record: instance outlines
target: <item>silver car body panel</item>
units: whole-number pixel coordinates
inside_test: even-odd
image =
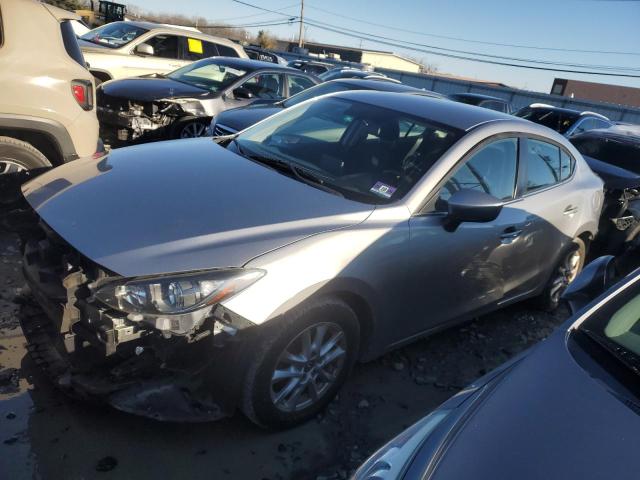
[[[159,143],[117,150],[101,162],[85,161],[47,173],[25,186],[26,198],[48,224],[84,255],[121,275],[134,276],[233,266],[246,266],[265,269],[266,275],[248,288],[221,303],[254,324],[269,322],[313,296],[330,294],[356,301],[362,307],[367,359],[410,339],[542,291],[567,244],[579,234],[596,235],[604,187],[572,145],[562,136],[545,127],[489,110],[444,100],[375,92],[350,92],[337,95],[425,117],[468,132],[446,152],[405,197],[387,205],[374,206],[347,200],[304,184],[214,145],[209,139]],[[442,228],[442,213],[423,213],[421,209],[447,175],[478,144],[499,135],[540,137],[562,146],[576,159],[575,171],[567,181],[506,203],[495,222],[461,224],[453,233]],[[506,241],[500,236],[513,225],[523,230],[515,241]]]

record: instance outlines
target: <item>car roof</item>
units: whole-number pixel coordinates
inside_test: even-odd
[[[191,36],[194,38],[206,39],[207,38],[214,39],[218,42],[230,46],[232,45],[241,49],[242,49],[242,46],[226,38],[208,34],[195,29],[191,29],[187,27],[168,25],[142,21],[119,21],[111,23],[124,23],[149,30],[168,32],[173,32]]]
[[[583,111],[562,107],[557,107],[552,105],[539,103],[534,103],[530,105],[529,104],[528,108],[535,109],[553,111],[580,116],[591,116],[605,120],[610,121],[610,119],[605,116],[595,112],[589,111]]]
[[[290,67],[274,63],[244,58],[232,57],[210,57],[197,61],[203,63],[211,63],[253,71],[264,69],[285,71],[301,75],[309,75],[302,71]]]
[[[398,95],[397,93],[365,90],[352,90],[352,91],[336,93],[334,96],[393,110],[413,116],[441,123],[457,129],[466,131],[482,123],[499,120],[507,120],[530,125],[528,121],[506,114],[492,110],[434,97],[427,95]]]
[[[627,143],[640,144],[640,125],[615,125],[609,128],[589,130],[571,138],[577,138],[594,137],[615,139]]]
[[[449,97],[454,98],[466,98],[482,100],[490,100],[502,102],[504,103],[508,103],[507,100],[497,97],[487,95],[483,94],[468,92],[463,92],[459,93],[454,93],[449,95]]]
[[[379,80],[363,78],[337,78],[339,79],[330,80],[324,83],[337,83],[345,85],[350,85],[363,87],[363,89],[368,89],[380,91],[399,92],[420,92],[425,90],[420,89],[400,83],[386,82],[382,82]]]

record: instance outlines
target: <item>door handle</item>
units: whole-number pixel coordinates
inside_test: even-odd
[[[576,206],[569,205],[564,209],[563,214],[568,216],[572,216],[578,212],[578,207]]]
[[[512,226],[505,229],[503,233],[500,235],[501,243],[505,244],[509,244],[514,242],[523,232],[523,230],[518,228],[514,226]]]

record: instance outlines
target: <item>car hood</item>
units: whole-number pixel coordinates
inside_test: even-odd
[[[635,188],[640,187],[640,175],[630,171],[587,156],[583,156],[589,166],[604,182],[606,188],[616,189]]]
[[[147,76],[145,77],[136,77],[110,81],[101,85],[102,93],[115,98],[120,98],[141,101],[150,101],[168,98],[176,98],[187,97],[191,98],[206,97],[212,95],[206,90],[161,76]]]
[[[497,379],[494,387],[467,421],[447,449],[430,480],[446,480],[468,478],[516,479],[525,480],[542,479],[599,479],[604,478],[627,479],[635,478],[638,474],[630,468],[629,459],[636,458],[640,427],[640,417],[607,389],[602,383],[580,367],[568,351],[565,339],[566,329],[561,329],[541,344],[503,376]]]
[[[270,116],[283,110],[283,107],[271,105],[258,105],[256,106],[251,106],[233,109],[222,112],[216,116],[216,123],[227,126],[237,131],[242,130]]]
[[[228,151],[207,138],[163,142],[117,149],[101,160],[84,159],[71,162],[46,173],[23,186],[24,197],[49,227],[89,259],[118,274],[127,277],[203,269],[241,266],[258,255],[315,234],[360,223],[373,211],[373,206],[351,201],[305,184]]]

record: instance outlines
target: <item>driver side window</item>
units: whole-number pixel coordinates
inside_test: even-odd
[[[514,198],[517,174],[518,154],[518,138],[509,138],[495,141],[484,146],[474,153],[461,165],[457,167],[440,191],[436,205],[438,211],[443,209],[443,203],[459,190],[466,189],[478,190],[491,195],[501,200],[507,201]]]
[[[258,74],[246,81],[242,86],[250,91],[256,98],[270,100],[278,100],[284,98],[284,88],[283,75],[267,73],[268,74]]]
[[[162,35],[157,35],[144,42],[153,47],[154,51],[153,56],[157,57],[175,59],[179,59],[178,50],[178,36],[170,35],[160,34]]]

